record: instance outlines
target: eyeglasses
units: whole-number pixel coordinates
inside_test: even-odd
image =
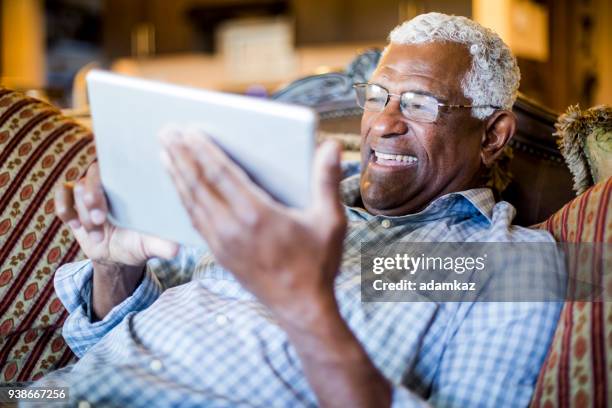
[[[392,97],[397,97],[400,101],[400,108],[402,113],[407,119],[419,122],[432,123],[437,120],[440,108],[489,108],[500,109],[499,107],[490,105],[457,105],[440,103],[435,97],[428,95],[412,92],[404,92],[398,95],[390,93],[387,89],[379,85],[368,83],[360,83],[352,85],[356,91],[357,104],[363,109],[369,111],[382,112],[387,105]]]

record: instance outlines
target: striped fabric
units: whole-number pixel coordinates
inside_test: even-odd
[[[0,383],[33,380],[71,361],[74,357],[62,338],[61,329],[67,313],[55,294],[53,286],[53,274],[60,265],[82,258],[83,254],[69,231],[54,214],[53,189],[59,181],[76,180],[96,156],[91,134],[47,104],[6,89],[0,89]]]
[[[540,374],[532,403],[533,408],[566,407],[597,407],[612,406],[612,302],[567,302],[564,306],[556,332],[546,361]],[[612,178],[608,178],[588,190],[566,205],[548,220],[536,227],[548,230],[559,241],[576,243],[581,242],[591,242],[612,243]],[[601,265],[602,285],[612,292],[612,278],[605,265]]]

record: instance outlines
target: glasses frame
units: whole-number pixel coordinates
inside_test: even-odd
[[[384,87],[380,85],[367,82],[368,83],[357,83],[353,84],[353,88],[357,91],[358,88],[366,88],[369,86],[375,86],[383,90],[387,93],[387,98],[380,110],[370,109],[366,109],[364,105],[359,107],[365,110],[377,112],[382,112],[387,106],[392,96],[393,97],[397,97],[400,101],[400,110],[401,106],[402,96],[406,94],[419,95],[429,97],[436,101],[436,105],[438,108],[436,112],[436,116],[432,121],[416,120],[416,119],[407,117],[402,109],[402,113],[407,119],[427,123],[435,123],[439,117],[440,107],[447,108],[492,108],[496,110],[502,109],[501,107],[492,105],[472,105],[450,104],[442,103],[435,97],[431,95],[417,93],[410,91],[403,92],[400,94],[394,94]],[[359,105],[359,100],[356,93],[357,104]]]

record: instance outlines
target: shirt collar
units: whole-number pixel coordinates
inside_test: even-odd
[[[446,210],[450,212],[475,210],[482,214],[490,223],[492,220],[493,207],[495,206],[495,200],[491,189],[487,188],[476,188],[458,192],[450,193],[437,198],[433,201],[423,210],[419,213],[396,217],[387,217],[400,219],[408,217],[424,216],[440,212]],[[360,200],[360,175],[357,174],[346,178],[341,182],[340,187],[341,198],[346,206],[355,211],[372,216],[364,210],[356,207]],[[468,205],[460,205],[457,203],[468,204]]]

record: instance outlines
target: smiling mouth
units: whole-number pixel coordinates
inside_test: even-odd
[[[382,165],[389,166],[408,166],[416,164],[418,161],[417,157],[410,155],[406,155],[394,154],[379,152],[374,150],[375,163]]]

